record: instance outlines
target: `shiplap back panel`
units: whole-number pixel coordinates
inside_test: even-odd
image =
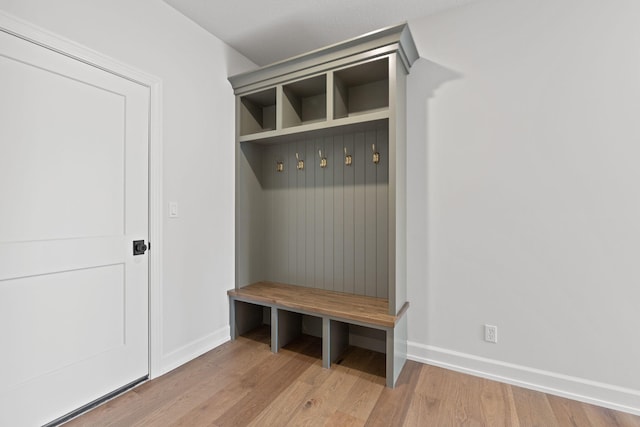
[[[262,217],[265,229],[262,249],[264,280],[384,298],[388,297],[388,130],[387,124],[378,124],[370,129],[330,136],[306,138],[286,143],[261,146],[263,163],[260,168],[263,206],[257,214]],[[372,158],[374,143],[381,156],[380,164],[374,164]],[[353,160],[352,166],[344,166],[345,147]],[[327,159],[327,168],[320,168],[319,149]],[[296,152],[304,164],[304,170],[297,170]],[[276,172],[277,161],[284,162],[284,172]]]

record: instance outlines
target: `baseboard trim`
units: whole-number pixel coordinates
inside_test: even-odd
[[[497,381],[600,406],[640,416],[640,391],[537,369],[441,348],[408,341],[408,359],[418,362]]]
[[[230,340],[230,330],[228,325],[210,334],[189,343],[163,356],[161,360],[161,375],[166,373],[188,362],[209,351]]]

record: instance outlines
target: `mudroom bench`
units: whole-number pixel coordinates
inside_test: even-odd
[[[259,282],[237,289],[229,290],[230,306],[231,334],[233,339],[265,323],[270,323],[271,331],[271,351],[275,353],[303,333],[303,316],[309,316],[321,320],[322,352],[322,367],[329,368],[343,353],[349,344],[349,329],[351,325],[382,331],[385,335],[386,357],[386,381],[388,387],[394,387],[394,358],[405,355],[395,355],[394,342],[394,331],[400,319],[404,316],[409,305],[407,301],[396,316],[389,314],[388,301],[385,299],[271,282]],[[265,320],[265,307],[270,314]]]

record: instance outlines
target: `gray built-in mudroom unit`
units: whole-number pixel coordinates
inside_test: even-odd
[[[236,95],[236,288],[229,291],[232,339],[261,324],[271,324],[271,348],[275,352],[302,332],[322,337],[323,366],[329,368],[349,344],[386,352],[386,383],[393,388],[406,359],[407,315],[406,270],[406,77],[418,54],[406,24],[388,28],[229,78]]]

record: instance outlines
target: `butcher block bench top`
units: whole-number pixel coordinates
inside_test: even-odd
[[[269,282],[258,282],[241,288],[229,290],[228,295],[233,298],[247,302],[254,302],[261,305],[276,306],[280,308],[303,311],[310,314],[317,314],[321,316],[327,316],[347,322],[352,321],[378,327],[393,328],[408,308],[409,302],[405,303],[397,316],[389,315],[387,299],[378,298],[285,284]]]

